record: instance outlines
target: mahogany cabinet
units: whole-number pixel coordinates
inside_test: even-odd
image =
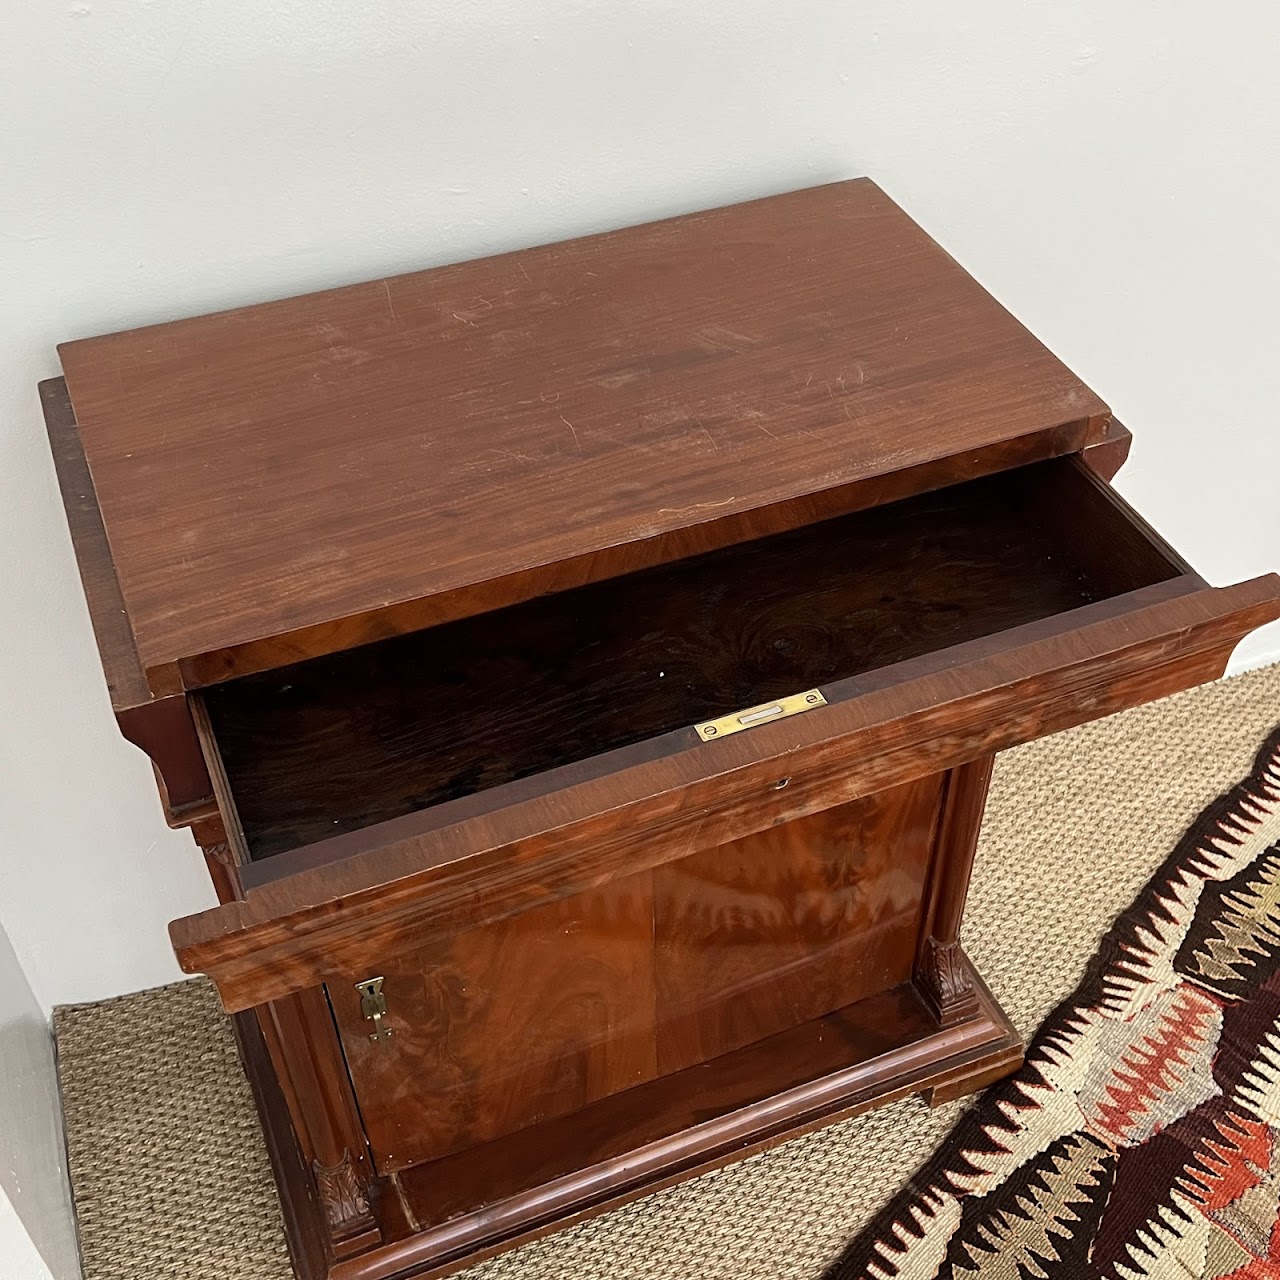
[[[1241,636],[1280,615],[1280,579],[1211,589],[1110,487],[1130,440],[1102,403],[870,182],[860,180],[289,300],[63,345],[63,378],[42,385],[48,428],[103,664],[122,731],[153,759],[166,813],[202,846],[222,905],[171,926],[182,967],[211,976],[234,1020],[275,1166],[296,1269],[305,1278],[430,1276],[854,1111],[917,1091],[934,1102],[983,1086],[1019,1064],[1020,1040],[960,948],[963,905],[995,751],[1218,676]]]

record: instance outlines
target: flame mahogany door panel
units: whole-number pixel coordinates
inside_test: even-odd
[[[374,974],[352,974],[352,982],[328,986],[375,1164],[383,1174],[468,1147],[567,1112],[654,1077],[656,1070],[653,1023],[652,914],[649,875],[644,872],[387,959]],[[373,1041],[353,981],[382,975],[391,1037]]]
[[[575,1111],[612,1094],[714,1058],[902,984],[911,978],[920,922],[923,888],[941,798],[942,776],[932,775],[589,890],[391,957],[372,971],[328,987],[376,1167],[383,1175],[447,1155]],[[354,982],[382,975],[392,1036],[373,1040]]]
[[[937,774],[704,851],[654,870],[656,992],[658,1003],[658,1067],[664,1075],[711,1059],[909,980],[920,919],[921,893],[940,802],[943,775]]]

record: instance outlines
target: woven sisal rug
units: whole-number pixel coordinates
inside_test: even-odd
[[[1084,1280],[1144,1277],[1231,1280],[1280,1276],[1280,739],[1279,732],[1265,745],[1251,776],[1207,810],[1131,907],[1108,931],[1078,990],[1042,1026],[1018,1075],[985,1094],[923,1170],[830,1271],[831,1280],[861,1277],[953,1280],[968,1275]]]
[[[965,946],[1019,1029],[1028,1037],[1074,988],[1109,924],[1134,898],[1205,806],[1245,774],[1263,739],[1280,719],[1280,667],[1272,667],[1020,748],[999,758],[966,919]],[[80,1221],[85,1280],[288,1280],[289,1270],[270,1173],[231,1038],[209,985],[197,980],[97,1004],[59,1009],[55,1017],[71,1172]],[[914,1098],[803,1137],[480,1265],[466,1280],[814,1280],[902,1188],[961,1117],[963,1102],[930,1111]],[[1018,1277],[996,1265],[982,1275]]]

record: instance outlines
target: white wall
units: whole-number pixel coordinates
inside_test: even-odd
[[[34,382],[56,371],[55,341],[451,260],[860,173],[870,173],[1108,400],[1139,437],[1121,487],[1213,581],[1225,582],[1280,565],[1277,319],[1280,101],[1280,9],[1268,0],[1242,0],[1207,15],[1202,3],[837,0],[649,0],[382,0],[57,0],[9,6],[0,47],[0,617],[5,643],[0,659],[0,865],[11,930],[41,1003],[91,998],[171,978],[164,922],[211,900],[191,845],[161,826],[146,762],[118,740],[110,720],[43,443]],[[1280,657],[1280,632],[1251,642],[1246,658]]]
[[[0,1191],[0,1255],[5,1267],[5,1280],[64,1280],[54,1276],[35,1247],[7,1197]]]
[[[6,1280],[71,1280],[79,1274],[70,1194],[66,1176],[62,1124],[53,1047],[48,1022],[29,986],[4,930],[0,926],[0,1275]]]

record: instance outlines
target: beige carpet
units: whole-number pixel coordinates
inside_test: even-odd
[[[1030,745],[1000,757],[963,938],[970,954],[1024,1035],[1072,990],[1102,931],[1129,902],[1205,804],[1246,774],[1261,740],[1280,719],[1280,667],[1272,667]],[[196,981],[95,1005],[61,1008],[55,1014],[69,1146],[87,1280],[198,1277],[202,1280],[286,1280],[290,1276],[267,1162],[233,1044],[208,986]],[[801,1139],[491,1261],[468,1273],[468,1280],[715,1280],[812,1278],[908,1177],[960,1114],[962,1102],[933,1112],[913,1098]]]

